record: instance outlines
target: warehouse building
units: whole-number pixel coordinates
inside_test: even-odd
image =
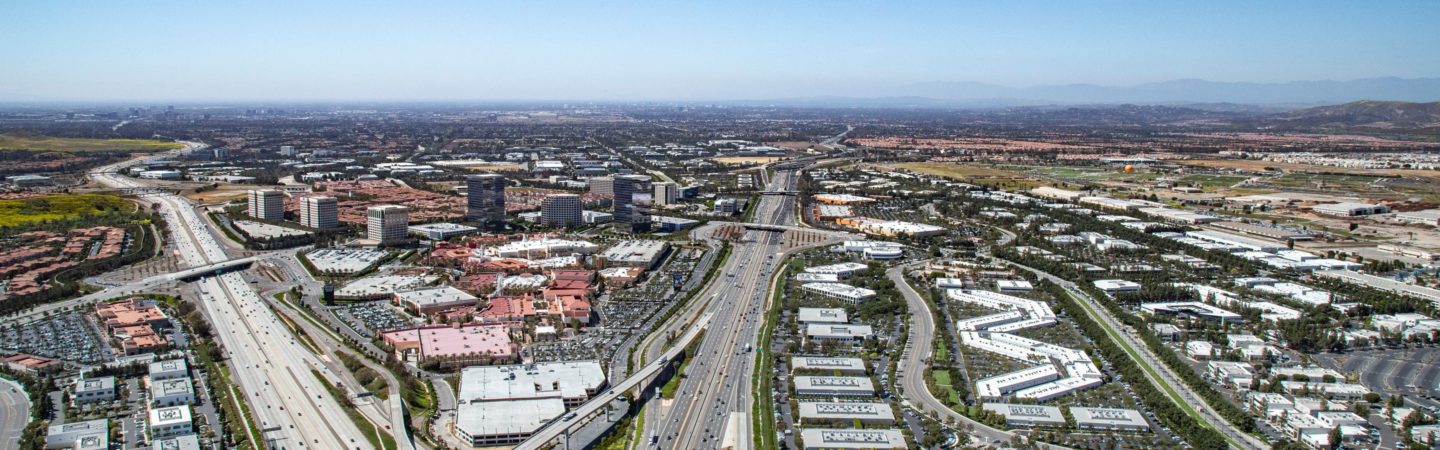
[[[1315,213],[1333,216],[1346,217],[1354,217],[1388,213],[1390,210],[1386,205],[1346,202],[1318,205],[1311,208]]]

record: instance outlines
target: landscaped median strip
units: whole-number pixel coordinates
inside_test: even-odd
[[[1206,427],[1216,431],[1223,438],[1232,445],[1242,449],[1244,446],[1206,420],[1167,383],[1151,365],[1106,321],[1083,299],[1077,297],[1075,293],[1067,289],[1061,289],[1086,311],[1087,315],[1106,331],[1112,341],[1116,342],[1151,378],[1153,384],[1157,384],[1175,404],[1193,418]]]

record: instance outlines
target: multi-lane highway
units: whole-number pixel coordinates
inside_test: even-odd
[[[368,449],[373,448],[338,403],[320,383],[313,370],[332,380],[337,378],[301,346],[256,292],[239,274],[230,273],[200,280],[194,285],[200,296],[199,305],[211,322],[215,335],[226,351],[235,382],[248,400],[267,447],[278,449]],[[152,194],[144,197],[159,205],[171,233],[171,242],[186,267],[206,266],[230,259],[204,220],[199,217],[188,200],[172,194]],[[142,182],[115,174],[125,163],[96,170],[91,176],[98,182],[117,188],[142,187]]]
[[[659,447],[674,449],[719,448],[732,413],[750,413],[753,404],[751,380],[755,358],[754,348],[762,320],[769,280],[783,257],[782,233],[767,231],[747,231],[739,242],[734,243],[730,257],[720,269],[719,275],[697,298],[710,300],[694,302],[680,317],[704,310],[714,314],[712,324],[691,358],[673,400],[651,409],[653,425],[647,426],[659,438]],[[794,223],[794,198],[789,195],[761,196],[752,221],[759,224],[789,225]],[[789,190],[794,188],[796,170],[778,170],[768,186],[767,190]],[[749,446],[748,430],[737,430],[739,449]],[[651,340],[646,352],[651,354],[664,339]]]

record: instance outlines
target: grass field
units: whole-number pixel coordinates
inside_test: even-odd
[[[147,152],[156,152],[183,148],[182,143],[137,139],[98,139],[64,138],[37,136],[0,135],[0,150],[52,151],[67,152],[112,151]]]
[[[948,402],[954,405],[961,404],[962,401],[959,397],[957,392],[954,388],[951,374],[949,370],[932,370],[932,376],[937,387],[944,388],[949,397]]]
[[[963,165],[951,163],[935,162],[919,162],[915,163],[907,163],[889,164],[888,167],[907,170],[926,175],[943,177],[969,183],[994,185],[1003,188],[1024,190],[1049,184],[1020,172],[1013,171],[987,166]]]
[[[30,223],[71,218],[110,211],[127,211],[133,209],[133,205],[121,197],[110,195],[86,194],[73,194],[71,195],[56,195],[18,199],[0,200],[0,227],[10,227]]]

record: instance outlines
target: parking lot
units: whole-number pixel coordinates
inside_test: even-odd
[[[363,336],[374,336],[380,332],[413,326],[417,323],[392,307],[385,301],[372,301],[333,308],[341,319]]]
[[[24,324],[10,324],[0,327],[0,347],[9,352],[21,352],[83,364],[96,364],[113,360],[113,356],[105,342],[97,333],[96,329],[79,313],[71,312],[59,314]]]
[[[593,359],[605,360],[609,358],[611,352],[625,340],[629,333],[621,331],[611,331],[587,330],[575,338],[563,341],[538,343],[527,347],[524,351],[526,357],[536,362],[569,361]]]
[[[1359,375],[1361,384],[1383,394],[1400,394],[1409,396],[1428,397],[1440,396],[1440,389],[1436,388],[1440,380],[1440,348],[1423,347],[1418,348],[1357,351],[1343,354],[1319,354],[1314,357],[1323,365],[1345,373],[1355,373]]]

